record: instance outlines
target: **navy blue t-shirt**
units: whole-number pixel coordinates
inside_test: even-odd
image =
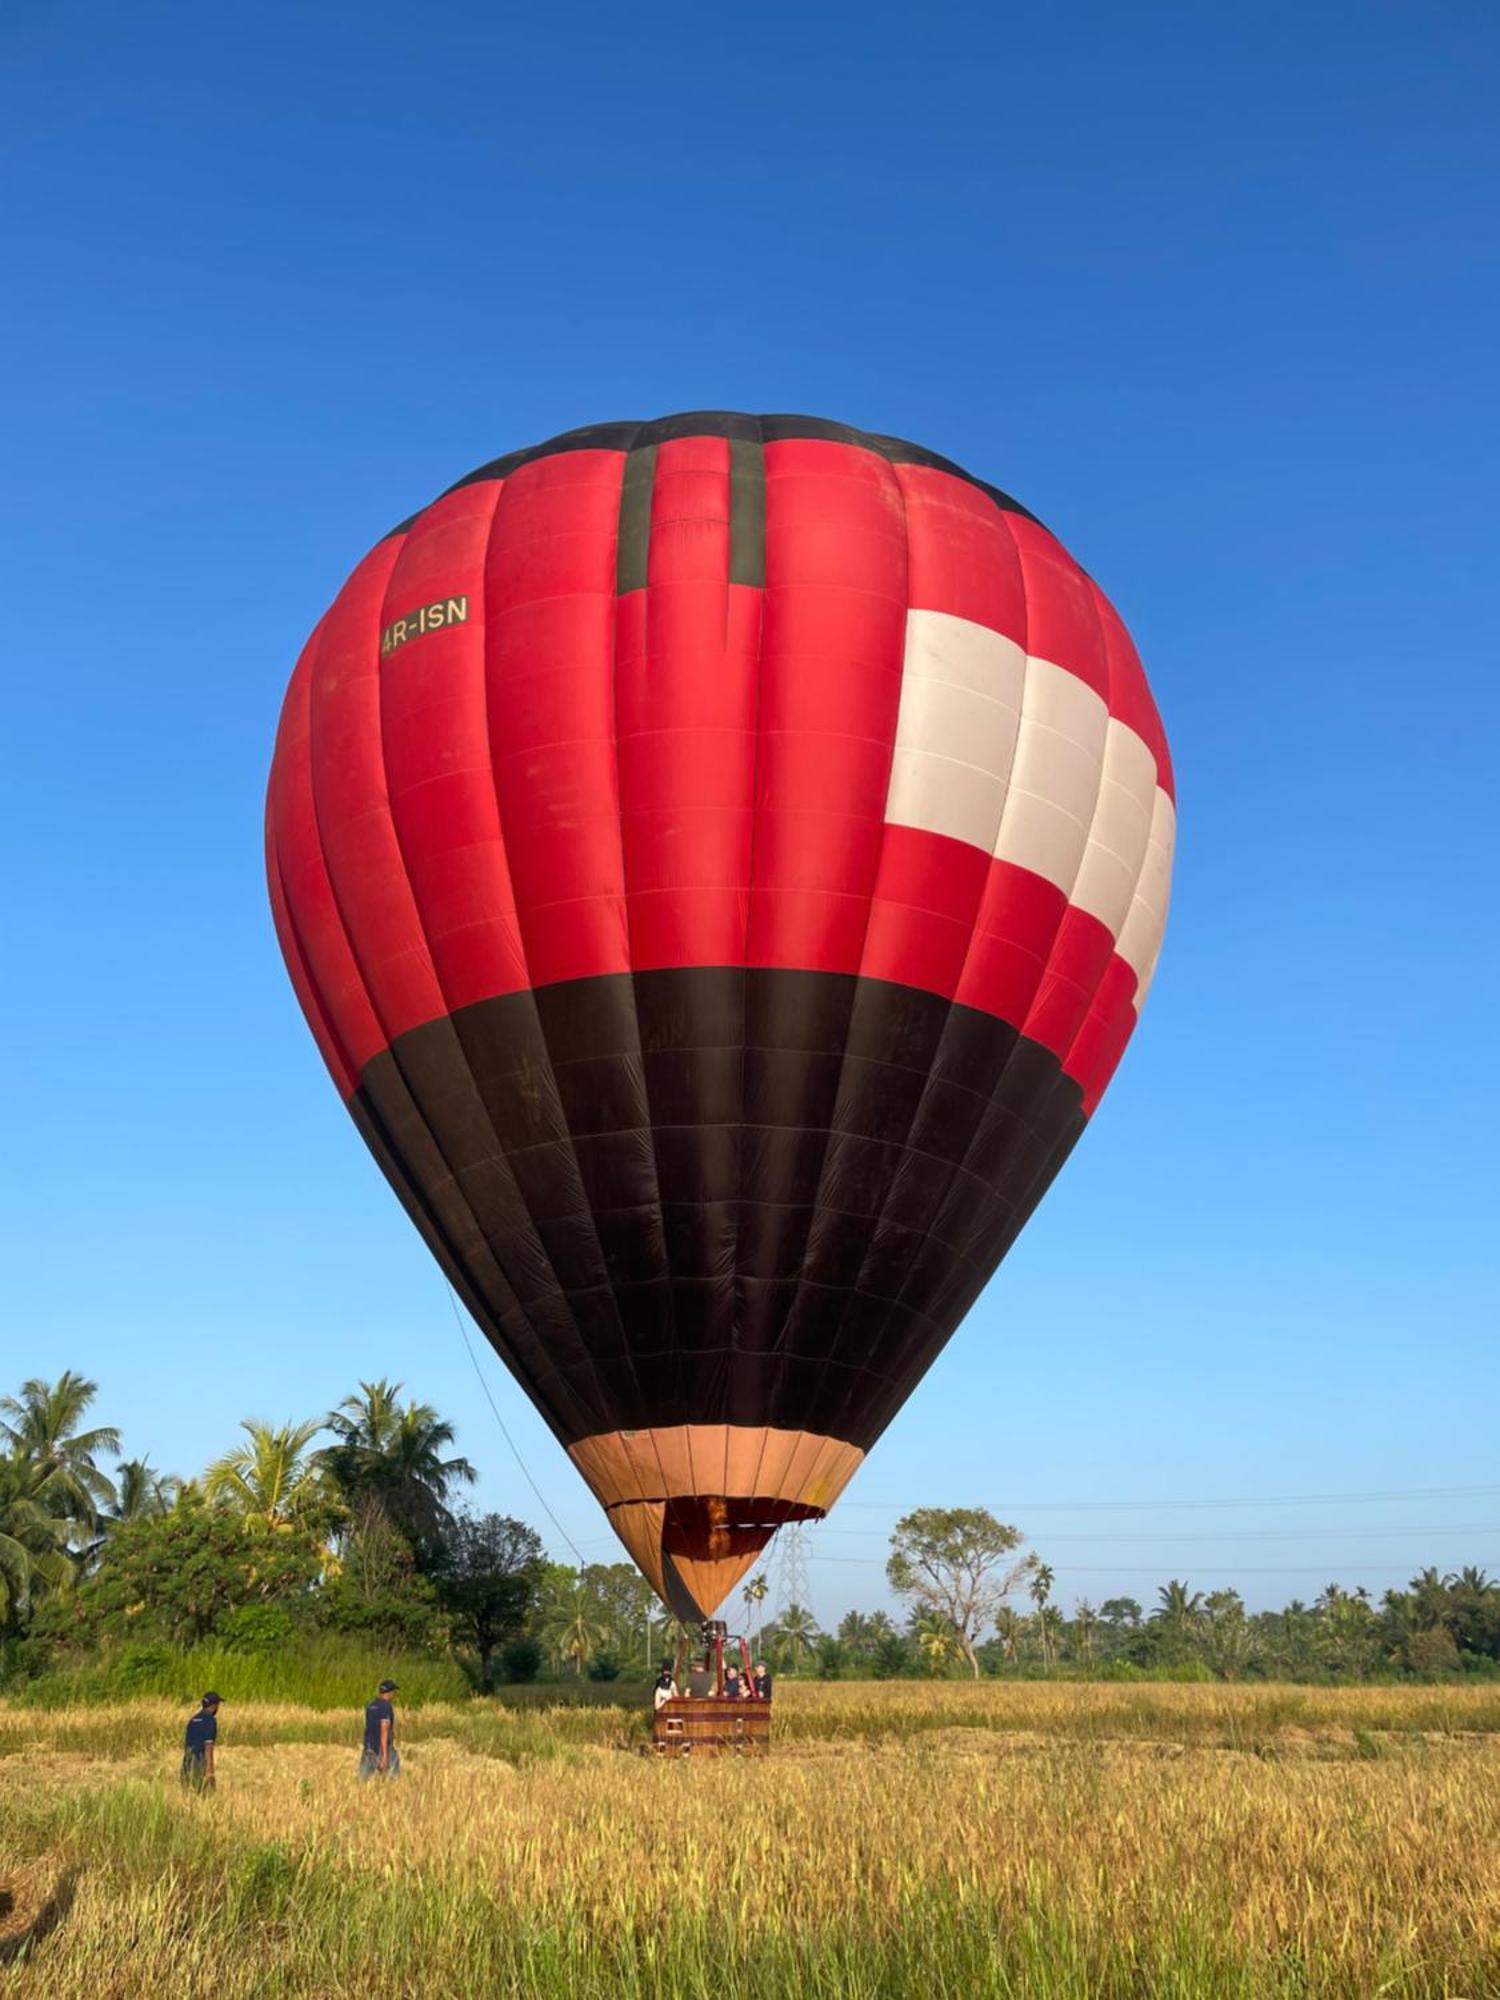
[[[187,1722],[185,1734],[185,1751],[201,1761],[205,1758],[206,1745],[217,1740],[217,1718],[215,1712],[201,1709]]]
[[[378,1757],[381,1750],[381,1722],[391,1722],[391,1740],[394,1744],[394,1710],[390,1701],[382,1697],[378,1697],[366,1706],[364,1744],[365,1751]]]

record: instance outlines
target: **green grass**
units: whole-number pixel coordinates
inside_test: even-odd
[[[650,1726],[643,1693],[593,1685],[508,1690],[500,1700],[434,1701],[400,1714],[405,1773],[391,1788],[353,1782],[363,1684],[341,1709],[245,1699],[224,1712],[218,1793],[186,1797],[174,1780],[184,1705],[166,1697],[49,1709],[0,1702],[0,1993],[50,2000],[408,2000],[408,1996],[616,2000],[1281,2000],[1497,2000],[1500,1992],[1500,1707],[1493,1689],[782,1683],[770,1760],[675,1763],[643,1755]]]
[[[6,1691],[17,1704],[50,1710],[156,1696],[179,1702],[195,1701],[210,1687],[232,1702],[295,1702],[317,1709],[345,1709],[368,1700],[381,1678],[398,1679],[404,1702],[412,1706],[465,1700],[471,1692],[469,1680],[453,1660],[376,1650],[356,1642],[325,1637],[299,1641],[274,1653],[264,1654],[206,1646],[183,1651],[157,1646],[126,1647],[83,1666],[56,1670]]]

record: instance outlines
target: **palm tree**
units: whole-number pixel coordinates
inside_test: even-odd
[[[779,1613],[774,1625],[779,1647],[794,1669],[799,1661],[811,1653],[819,1635],[817,1622],[810,1610],[794,1603],[788,1605]]]
[[[1044,1657],[1049,1669],[1051,1662],[1060,1656],[1064,1617],[1056,1604],[1045,1604],[1038,1613],[1038,1624],[1043,1644]]]
[[[1160,1628],[1166,1639],[1163,1655],[1165,1659],[1185,1660],[1191,1655],[1195,1636],[1203,1614],[1203,1593],[1190,1590],[1184,1582],[1173,1579],[1158,1589],[1158,1605],[1150,1615],[1151,1622]]]
[[[1012,1662],[1016,1660],[1024,1624],[1013,1606],[1004,1605],[997,1611],[995,1619],[995,1633],[1004,1658]]]
[[[116,1502],[101,1525],[108,1531],[129,1521],[160,1516],[170,1511],[180,1489],[180,1483],[174,1476],[158,1474],[146,1459],[121,1460],[115,1471]]]
[[[864,1654],[872,1650],[873,1640],[868,1616],[852,1608],[842,1619],[837,1629],[837,1637],[840,1642],[857,1654]]]
[[[1037,1561],[1033,1567],[1031,1579],[1027,1587],[1028,1593],[1036,1604],[1038,1613],[1038,1626],[1044,1671],[1050,1667],[1050,1640],[1052,1627],[1046,1615],[1048,1601],[1055,1578],[1055,1572],[1049,1565]]]
[[[753,1644],[758,1648],[760,1641],[760,1613],[769,1589],[768,1577],[764,1571],[751,1577],[743,1586],[742,1593],[746,1605],[747,1625],[751,1631]]]
[[[442,1455],[455,1440],[455,1429],[430,1405],[398,1402],[403,1385],[384,1379],[360,1384],[360,1393],[346,1398],[325,1421],[337,1441],[318,1456],[348,1501],[377,1505],[414,1545],[435,1540],[450,1521],[448,1497],[456,1482],[473,1483],[478,1474],[466,1457]]]
[[[1098,1615],[1092,1603],[1086,1599],[1079,1599],[1075,1608],[1074,1626],[1082,1656],[1086,1663],[1091,1663],[1093,1658],[1094,1640],[1098,1624]]]
[[[1318,1648],[1327,1663],[1336,1670],[1347,1670],[1358,1678],[1372,1659],[1375,1623],[1367,1589],[1361,1586],[1351,1593],[1332,1582],[1320,1595],[1315,1604],[1319,1627]]]
[[[70,1580],[74,1569],[67,1552],[73,1522],[57,1510],[51,1475],[38,1463],[15,1456],[0,1456],[0,1634],[25,1628],[35,1597],[46,1589],[63,1588]]]
[[[1449,1587],[1436,1568],[1429,1566],[1412,1579],[1409,1588],[1413,1597],[1419,1625],[1423,1627],[1435,1627],[1446,1623],[1451,1612],[1451,1603]],[[1330,1601],[1336,1601],[1337,1586],[1330,1586],[1323,1596]]]
[[[607,1629],[596,1598],[580,1577],[551,1592],[543,1606],[540,1622],[541,1636],[559,1665],[571,1660],[576,1674],[581,1677],[584,1664],[606,1641]]]
[[[1158,1589],[1158,1607],[1150,1614],[1153,1621],[1178,1627],[1191,1623],[1201,1614],[1202,1592],[1190,1591],[1184,1582],[1174,1579]]]
[[[1303,1600],[1293,1598],[1278,1614],[1272,1614],[1275,1653],[1284,1673],[1291,1677],[1305,1672],[1312,1656],[1314,1639],[1316,1635],[1316,1620]],[[1386,1599],[1388,1612],[1395,1593],[1387,1592]]]
[[[97,1394],[97,1384],[66,1370],[53,1384],[36,1377],[23,1383],[19,1397],[0,1398],[0,1434],[21,1460],[47,1470],[48,1505],[58,1514],[92,1529],[100,1512],[115,1499],[112,1484],[96,1463],[97,1453],[119,1451],[119,1431],[112,1426],[80,1431],[79,1424]]]
[[[923,1609],[916,1614],[912,1627],[916,1642],[931,1672],[939,1673],[958,1652],[958,1641],[951,1622],[935,1609]]]
[[[240,1424],[250,1440],[210,1465],[203,1478],[206,1497],[270,1528],[281,1528],[307,1513],[325,1496],[319,1467],[308,1456],[308,1445],[322,1426],[316,1421],[274,1427],[251,1419]]]

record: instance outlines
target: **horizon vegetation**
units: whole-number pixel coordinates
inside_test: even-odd
[[[211,1682],[228,1696],[346,1705],[397,1662],[409,1701],[433,1701],[559,1677],[600,1686],[645,1678],[680,1635],[630,1562],[571,1566],[548,1560],[536,1530],[508,1516],[467,1514],[455,1502],[475,1470],[454,1448],[455,1426],[387,1380],[364,1383],[323,1419],[275,1426],[247,1419],[242,1441],[184,1480],[124,1456],[117,1428],[89,1423],[97,1385],[68,1370],[0,1400],[0,1690],[33,1703],[77,1703],[158,1694],[186,1700]],[[1197,1591],[1174,1577],[1149,1610],[1130,1597],[1078,1601],[1070,1617],[1053,1601],[1054,1570],[1019,1532],[982,1508],[916,1507],[893,1530],[886,1577],[908,1616],[849,1611],[830,1632],[795,1603],[765,1619],[766,1575],[751,1575],[738,1593],[744,1626],[781,1676],[836,1679],[1152,1677],[1346,1682],[1500,1676],[1500,1588],[1481,1570],[1423,1571],[1379,1601],[1331,1582],[1314,1600],[1252,1615],[1234,1590]]]

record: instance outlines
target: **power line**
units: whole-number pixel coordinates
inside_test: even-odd
[[[1278,1564],[1270,1565],[1248,1565],[1230,1561],[1224,1565],[1238,1575],[1247,1574],[1280,1575],[1307,1574],[1328,1578],[1331,1562],[1315,1565]],[[1112,1574],[1139,1576],[1155,1566],[1144,1557],[1140,1563],[1125,1565],[1088,1565],[1065,1563],[1051,1565],[1059,1575]],[[885,1565],[886,1558],[882,1556],[831,1556],[819,1551],[813,1555],[812,1562],[862,1566]],[[1363,1573],[1389,1575],[1399,1564],[1346,1564],[1341,1562],[1337,1565],[1342,1574]],[[1485,1563],[1500,1562],[1496,1557],[1485,1557]]]
[[[1329,1580],[1329,1565],[1247,1565],[1233,1564],[1234,1574],[1275,1575],[1314,1575]],[[1145,1565],[1119,1566],[1075,1565],[1053,1565],[1059,1575],[1103,1574],[1140,1575]],[[1341,1574],[1391,1575],[1392,1564],[1367,1564],[1353,1565],[1339,1564]]]
[[[1008,1512],[1159,1511],[1225,1508],[1251,1508],[1341,1503],[1385,1503],[1395,1501],[1489,1497],[1500,1495],[1500,1485],[1486,1485],[1377,1490],[1295,1495],[1173,1499],[1115,1499],[1072,1501],[1006,1501]],[[840,1500],[839,1511],[863,1510],[896,1513],[908,1511],[906,1502]]]
[[[1405,1527],[1305,1529],[1270,1533],[1254,1529],[1239,1532],[1209,1533],[1165,1530],[1136,1534],[1049,1532],[1026,1540],[1044,1542],[1049,1547],[1059,1543],[1145,1543],[1152,1546],[1183,1543],[1266,1542],[1301,1542],[1315,1539],[1409,1537],[1467,1534],[1500,1534],[1500,1524],[1429,1524]],[[820,1528],[820,1535],[856,1537],[882,1533],[881,1529],[852,1529]]]
[[[586,1566],[582,1554],[551,1508],[529,1471],[507,1428],[479,1365],[460,1313],[457,1299],[450,1284],[445,1286],[455,1321],[486,1400],[504,1439],[522,1474],[545,1513],[574,1556],[580,1569]]]

